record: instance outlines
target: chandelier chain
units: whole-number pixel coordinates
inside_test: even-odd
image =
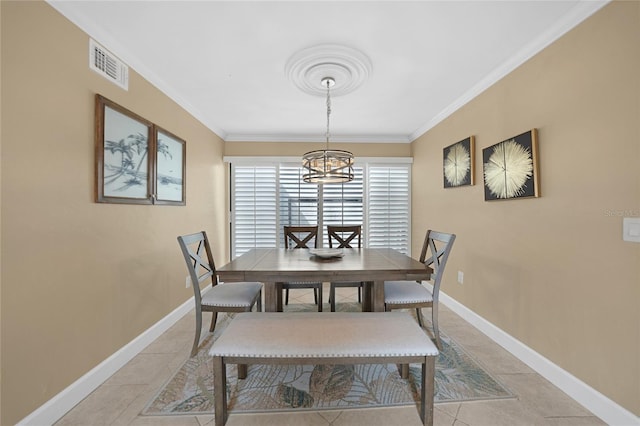
[[[330,131],[330,123],[331,105],[330,92],[331,80],[327,79],[326,78],[327,92],[327,97],[326,101],[327,111],[327,121],[326,136],[326,140],[327,150],[329,145]]]

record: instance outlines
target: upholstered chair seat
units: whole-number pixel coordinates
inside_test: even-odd
[[[424,286],[421,282],[411,281],[385,281],[384,285],[385,301],[385,310],[390,311],[394,309],[416,309],[417,320],[421,327],[424,327],[422,317],[421,308],[431,308],[432,318],[432,326],[437,347],[442,349],[438,324],[438,307],[439,291],[446,264],[454,242],[457,235],[428,230],[426,234],[419,261],[434,270],[431,276],[432,290]]]

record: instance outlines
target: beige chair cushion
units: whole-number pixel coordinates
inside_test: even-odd
[[[433,296],[430,290],[421,284],[415,281],[386,281],[384,289],[385,293],[385,303],[389,304],[428,303],[433,301]]]
[[[234,283],[229,283],[219,284],[215,286],[205,294],[202,295],[202,305],[218,307],[250,307],[257,294],[262,288],[262,284],[258,282],[238,282]]]

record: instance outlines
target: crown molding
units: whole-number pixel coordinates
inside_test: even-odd
[[[125,46],[118,42],[108,33],[96,28],[81,15],[76,13],[72,2],[67,1],[45,0],[48,4],[92,38],[94,39],[125,63],[134,71],[162,92],[186,111],[221,138],[224,139],[226,135],[225,131],[217,126],[200,111],[189,102],[176,90],[162,79],[154,72],[147,67],[140,61]]]
[[[390,135],[332,136],[332,142],[366,143],[410,143],[434,127],[470,101],[576,26],[610,2],[612,0],[580,0],[562,19],[525,47],[487,75],[469,90],[409,135]],[[281,134],[230,134],[219,127],[179,94],[174,88],[165,82],[154,72],[145,66],[124,46],[116,41],[109,34],[94,28],[81,16],[74,12],[71,2],[46,0],[47,3],[128,65],[138,74],[155,86],[223,140],[227,142],[271,142],[275,141],[290,142],[325,142],[320,136]]]
[[[413,141],[434,127],[477,96],[507,75],[579,24],[612,0],[598,0],[590,1],[582,0],[575,5],[564,17],[534,40],[487,75],[469,90],[447,107],[411,134],[409,139]]]
[[[314,143],[326,143],[326,138],[318,135],[298,134],[239,134],[228,134],[224,140],[226,142],[281,142]],[[337,143],[411,143],[411,138],[407,135],[387,134],[359,135],[355,136],[351,135],[332,135],[330,139],[330,144]]]
[[[298,156],[223,156],[223,162],[245,165],[257,165],[268,164],[270,165],[288,163],[297,164],[301,163],[301,158]],[[358,164],[413,164],[413,157],[366,157],[356,156],[355,159]]]

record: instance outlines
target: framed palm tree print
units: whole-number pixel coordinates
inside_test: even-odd
[[[185,205],[185,174],[186,142],[180,138],[121,106],[100,95],[96,95],[96,130],[95,141],[96,161],[95,166],[96,186],[95,193],[96,202],[103,203]]]
[[[155,204],[168,204],[185,205],[185,188],[184,184],[185,176],[185,164],[186,142],[175,135],[155,125],[156,156],[155,179],[154,188]]]
[[[152,142],[152,123],[130,111],[97,94],[96,104],[96,201],[106,203],[152,204],[151,192],[152,188],[151,176],[152,172],[149,156]]]

